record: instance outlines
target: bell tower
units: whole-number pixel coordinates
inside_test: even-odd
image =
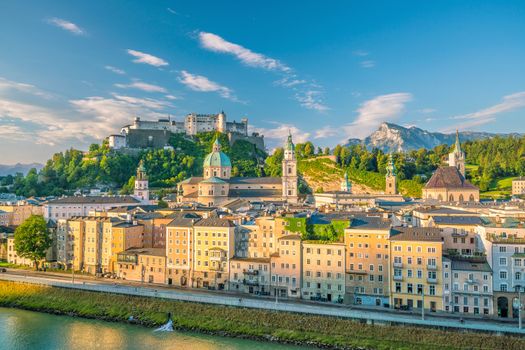
[[[449,166],[455,166],[463,176],[464,178],[465,176],[465,154],[461,149],[461,145],[459,139],[459,133],[457,129],[456,132],[456,138],[454,151],[449,154]]]
[[[294,146],[291,133],[289,133],[287,140],[284,146],[284,157],[282,163],[282,195],[283,199],[289,202],[296,203],[298,199],[298,185],[297,166],[297,162],[295,154],[295,146]]]
[[[149,183],[145,168],[142,160],[141,160],[138,167],[135,182],[134,193],[134,197],[139,200],[143,203],[149,203]]]
[[[397,172],[393,159],[392,154],[390,154],[388,164],[386,168],[386,184],[385,193],[388,194],[398,194],[397,189]]]

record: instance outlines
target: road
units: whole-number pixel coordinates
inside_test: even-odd
[[[520,334],[525,335],[525,330],[518,329],[517,324],[488,319],[470,319],[462,324],[458,318],[445,315],[427,314],[424,321],[420,315],[406,313],[392,312],[385,310],[370,310],[352,307],[336,305],[321,305],[314,303],[282,299],[277,302],[273,299],[260,298],[237,294],[212,292],[203,290],[185,289],[177,289],[161,285],[144,285],[127,281],[108,280],[98,279],[76,275],[74,283],[69,275],[54,273],[41,273],[22,270],[8,269],[8,273],[0,273],[0,279],[12,281],[86,290],[90,291],[103,292],[170,299],[175,300],[261,309],[282,311],[347,318],[375,324],[397,324],[414,325],[447,329],[459,329],[497,333]]]

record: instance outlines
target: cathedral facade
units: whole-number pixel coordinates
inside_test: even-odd
[[[203,177],[191,177],[179,183],[177,191],[177,203],[197,203],[209,206],[215,206],[223,204],[234,199],[241,198],[253,201],[285,201],[296,204],[298,197],[297,161],[295,155],[295,147],[289,134],[284,150],[284,157],[282,163],[282,177],[231,177],[232,165],[230,159],[221,149],[220,143],[217,138],[213,145],[212,152],[207,155],[203,162]]]

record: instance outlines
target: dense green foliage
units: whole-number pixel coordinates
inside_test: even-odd
[[[219,133],[209,132],[190,137],[179,134],[172,135],[170,140],[173,150],[165,149],[151,149],[142,151],[138,153],[128,153],[111,151],[105,141],[102,145],[93,144],[87,153],[72,149],[63,152],[57,153],[50,159],[39,173],[33,168],[24,178],[21,174],[3,181],[12,183],[14,192],[19,195],[30,196],[58,195],[85,188],[102,187],[122,189],[122,193],[130,193],[133,188],[133,176],[140,160],[143,160],[148,173],[151,187],[172,187],[178,182],[190,176],[202,176],[202,165],[205,155],[211,151],[213,142],[216,137],[220,138],[223,151],[230,156],[232,163],[232,176],[262,176],[264,172],[263,165],[266,154],[247,141],[239,140],[230,147],[227,135]]]
[[[74,290],[0,281],[0,307],[11,307],[113,321],[126,322],[131,315],[140,324],[152,327],[166,323],[168,311],[172,316],[173,324],[177,329],[265,340],[272,338],[278,341],[315,345],[325,348],[366,349],[386,350],[391,349],[419,350],[496,349],[516,350],[525,348],[525,339],[516,336],[447,331],[433,329],[404,326],[369,325],[347,319],[256,309],[184,302],[161,299]]]
[[[32,260],[35,264],[35,268],[38,268],[38,262],[44,258],[48,249],[51,245],[52,241],[45,219],[41,216],[37,215],[32,215],[23,222],[23,223],[16,228],[14,236],[14,246],[18,256]]]
[[[300,235],[303,240],[333,242],[342,242],[344,235],[344,229],[348,227],[350,223],[348,220],[334,220],[327,224],[312,223],[310,219],[306,218],[283,218],[287,222],[286,226],[286,230]]]

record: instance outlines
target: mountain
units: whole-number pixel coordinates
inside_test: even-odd
[[[422,148],[431,149],[439,145],[444,144],[452,145],[455,141],[455,133],[447,134],[436,132],[430,132],[413,126],[409,127],[404,127],[396,124],[383,122],[377,130],[363,140],[353,138],[348,140],[347,145],[361,144],[365,146],[369,149],[377,148],[385,152],[404,152],[412,150],[416,150]],[[481,132],[464,131],[459,133],[461,141],[490,138],[498,135],[503,136],[507,136],[511,135],[518,136],[522,135],[515,133],[511,134],[500,134]]]
[[[38,163],[32,163],[28,164],[16,163],[18,164],[10,165],[6,165],[0,164],[0,176],[13,175],[17,173],[22,173],[25,175],[32,168],[36,168],[38,172],[45,165]]]

